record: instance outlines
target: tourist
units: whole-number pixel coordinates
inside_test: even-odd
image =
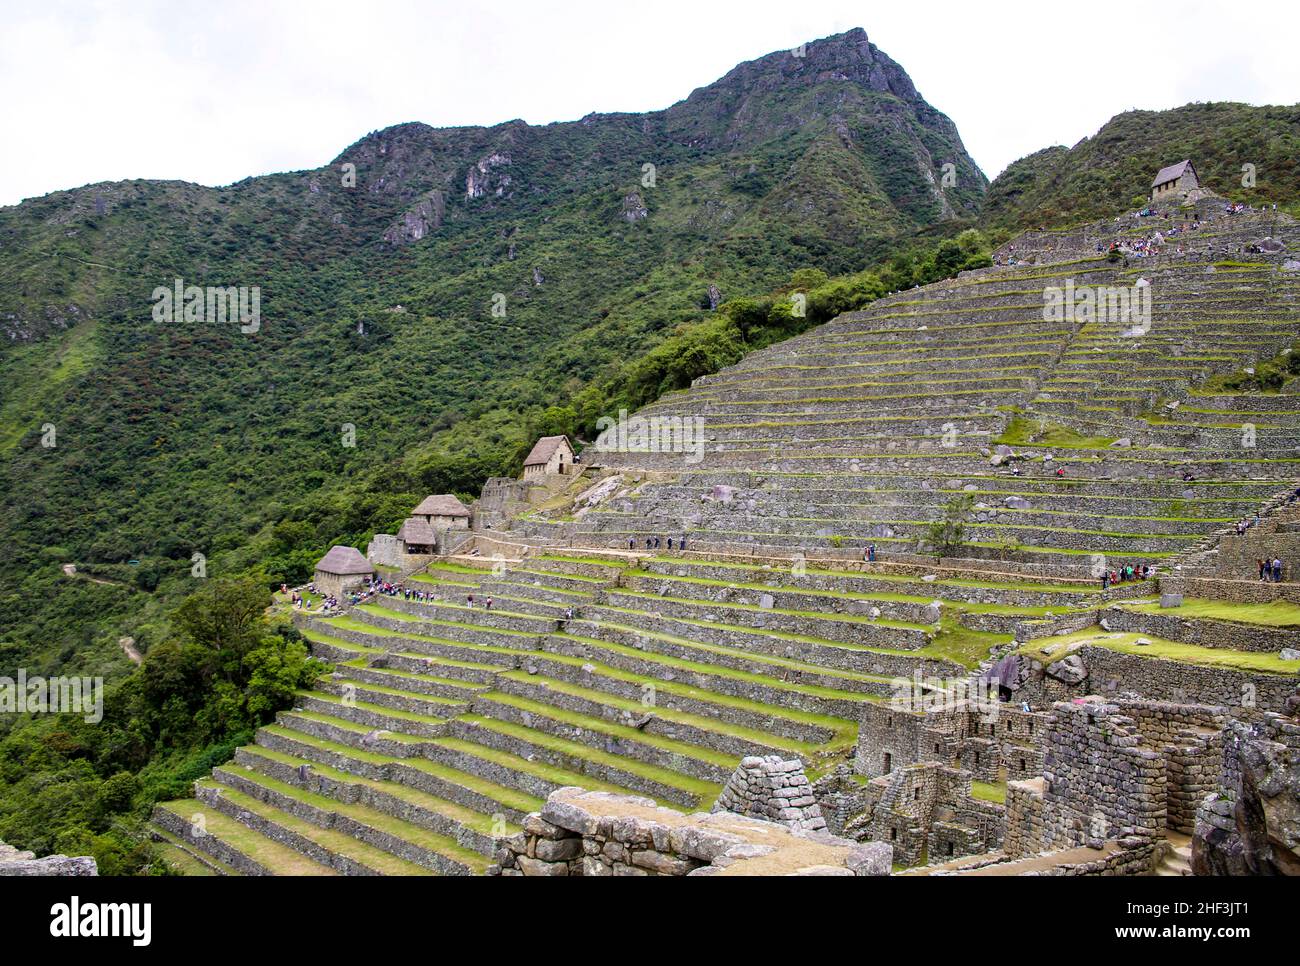
[[[1267,562],[1263,559],[1257,559],[1258,575],[1258,579],[1262,581],[1267,580]]]
[[[1274,558],[1272,565],[1272,574],[1274,582],[1282,582],[1282,572],[1283,566],[1280,558]]]
[[[667,539],[668,548],[671,552],[674,546],[673,539],[670,535]]]
[[[471,610],[474,606],[474,595],[471,593],[467,595],[468,606]]]
[[[1103,571],[1101,578],[1101,582],[1102,590],[1105,591],[1109,588],[1109,571]]]
[[[876,547],[873,543],[868,545],[867,552],[867,558],[869,562],[874,562],[876,558]]]
[[[683,534],[679,540],[679,551],[686,551],[686,538]]]
[[[492,596],[487,596],[485,603],[485,609],[490,610],[492,606],[493,600]]]

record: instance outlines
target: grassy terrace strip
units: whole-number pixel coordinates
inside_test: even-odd
[[[712,731],[780,748],[793,753],[810,755],[851,746],[856,736],[856,723],[840,719],[767,706],[757,702],[722,695],[669,682],[653,682],[657,693],[692,698],[761,714],[820,725],[831,730],[835,736],[828,742],[806,742],[730,723],[713,717],[666,707],[659,703],[649,709],[638,701],[619,697],[605,692],[521,671],[503,672],[502,678],[531,685],[539,684],[550,690],[616,709],[628,711],[639,715],[651,710],[656,717],[667,721],[691,726],[703,731]],[[624,678],[643,684],[645,679],[625,673]]]
[[[1167,609],[1160,607],[1159,601],[1146,601],[1128,602],[1121,604],[1125,609],[1145,613],[1156,613],[1171,616],[1260,625],[1283,628],[1300,628],[1300,606],[1280,599],[1266,603],[1245,603],[1218,601],[1195,598],[1185,598],[1181,606]]]
[[[409,614],[405,612],[392,610],[380,605],[368,603],[358,606],[355,611],[386,619],[408,623],[420,623],[476,632],[485,632],[517,637],[521,639],[531,639],[537,637],[534,633],[486,625],[474,624]],[[501,614],[508,617],[518,617],[536,620],[536,615],[518,614],[493,610],[493,614]],[[461,642],[447,641],[445,643],[455,643],[459,646]],[[475,610],[465,607],[467,613]],[[333,622],[339,618],[329,618]],[[439,640],[436,638],[427,638],[431,640]]]
[[[920,596],[889,592],[881,592],[865,594],[843,591],[826,591],[787,585],[736,582],[714,579],[673,575],[641,570],[628,571],[628,576],[650,580],[677,582],[765,593],[776,591],[824,599],[828,601],[856,601],[864,603],[888,602],[926,605],[936,599],[934,594]],[[1032,607],[998,604],[980,604],[961,601],[945,602],[957,610],[973,613],[1031,617],[1040,617],[1072,609],[1072,605],[1064,604]],[[831,618],[848,616],[885,626],[899,626],[885,621],[874,622],[854,615],[814,612],[813,616]],[[701,604],[712,604],[712,601],[692,598],[661,598]],[[938,581],[921,583],[924,587],[932,587],[945,583]],[[660,595],[641,592],[640,596],[655,597]],[[875,578],[874,574],[864,573],[857,576]],[[925,625],[904,625],[900,625],[925,629]],[[632,593],[621,588],[619,593]],[[1089,592],[1095,592],[1095,588],[1088,588]],[[808,568],[810,574],[814,568]]]
[[[337,875],[336,871],[270,839],[194,798],[161,804],[158,808],[177,817],[187,825],[192,825],[196,817],[201,819],[205,835],[210,835],[235,851],[244,855],[262,867],[280,875]]]
[[[1300,660],[1283,661],[1278,654],[1236,651],[1220,648],[1212,648],[1131,632],[1108,632],[1094,627],[1070,634],[1030,641],[1021,647],[1021,652],[1044,663],[1050,663],[1065,655],[1063,650],[1055,651],[1055,656],[1044,653],[1043,648],[1052,645],[1086,644],[1102,647],[1122,653],[1203,666],[1227,668],[1240,671],[1294,676],[1300,673]],[[1139,645],[1135,643],[1141,637],[1151,642],[1146,645]]]
[[[837,736],[830,743],[838,743],[851,733],[856,736],[857,723],[836,717],[771,705],[759,701],[728,695],[675,681],[668,681],[626,671],[585,658],[581,658],[545,651],[537,655],[547,660],[566,664],[582,669],[590,664],[593,676],[613,679],[639,687],[651,682],[657,692],[775,718],[780,718],[826,728]],[[567,640],[585,641],[591,645],[617,652],[638,655],[649,661],[677,668],[688,668],[691,663],[613,643],[584,638],[566,633],[553,636]],[[761,681],[775,688],[788,688],[789,683],[742,672],[729,673],[729,668],[699,665],[710,668],[710,673],[718,676]],[[667,719],[688,722],[697,716],[656,707],[656,713]],[[528,680],[543,680],[550,686],[567,693],[576,686],[550,678],[527,675]],[[610,703],[621,700],[602,691],[594,691]],[[502,671],[501,677],[517,679],[522,672]],[[633,702],[639,711],[645,711],[639,703]],[[715,719],[700,716],[705,722]],[[748,729],[739,729],[736,733],[741,734]]]
[[[500,691],[495,691],[484,695],[485,699],[512,707],[539,717],[548,718],[591,732],[639,743],[688,758],[693,758],[729,769],[734,768],[739,759],[738,757],[620,724],[606,719],[592,716]],[[702,719],[707,730],[719,730],[715,726],[720,723],[707,719]]]
[[[846,623],[906,630],[927,631],[929,625],[880,618],[875,620],[866,616],[848,614],[799,611],[775,607],[765,608],[752,604],[683,598],[621,588],[617,591],[620,596],[633,597],[649,602],[660,601],[700,608],[714,608],[758,614],[767,613]],[[774,633],[763,628],[765,633]],[[751,632],[755,628],[745,627]],[[832,644],[843,642],[827,641]],[[708,624],[717,624],[710,620]],[[731,626],[718,624],[724,627]]]
[[[558,787],[579,785],[589,790],[613,792],[623,794],[642,794],[606,781],[530,758],[526,758],[460,738],[448,737],[437,741],[436,746],[495,763],[510,770],[537,777]],[[537,734],[527,729],[521,729],[529,736]],[[623,759],[609,755],[621,765]],[[482,718],[483,723],[490,719]]]
[[[161,827],[154,825],[150,827],[150,836],[159,846],[165,863],[180,874],[206,876],[220,875],[239,876],[240,872],[214,856],[204,853],[201,858],[195,855],[196,847],[188,844]]]
[[[641,638],[660,640],[698,651],[729,656],[802,673],[865,682],[880,683],[891,680],[883,676],[825,667],[791,659],[743,649],[707,643],[660,632],[651,632],[603,619],[583,618],[575,623],[590,623]],[[763,632],[771,636],[834,647],[844,647],[838,643],[797,635],[779,635],[772,632]],[[681,665],[715,674],[719,671],[712,665],[682,660]],[[712,627],[752,634],[754,629],[722,625],[706,625]],[[895,654],[899,653],[883,648],[855,647],[847,649]],[[855,692],[840,692],[834,689],[822,689],[827,697],[844,697]],[[606,608],[617,612],[640,615],[644,612],[615,608]],[[704,627],[703,622],[679,621],[679,623],[694,623]],[[644,652],[633,649],[638,654],[644,656]]]
[[[974,589],[1015,589],[1040,592],[1065,592],[1087,594],[1100,594],[1099,586],[1091,584],[1067,583],[1044,583],[1013,581],[981,581],[962,578],[939,578],[933,581],[925,581],[920,577],[869,570],[838,570],[810,565],[805,569],[809,575],[892,581],[926,587],[949,585]],[[790,570],[765,565],[734,562],[724,559],[698,561],[686,558],[655,556],[644,559],[655,563],[710,567],[716,566],[776,575],[790,575]],[[668,576],[655,572],[647,572],[650,576],[659,577]]]
[[[228,765],[221,770],[229,773],[271,795],[303,803],[331,816],[342,816],[464,865],[477,874],[481,874],[489,863],[486,857],[461,845],[453,839],[367,806],[342,802],[284,782],[255,770],[235,765]],[[227,785],[221,785],[222,795],[245,794]],[[249,795],[268,809],[275,809],[274,805]],[[353,837],[331,828],[329,830],[355,842]],[[385,851],[377,848],[370,858],[379,858]],[[400,862],[407,861],[393,855]],[[400,871],[395,874],[412,874]],[[488,820],[489,832],[492,823]]]
[[[654,664],[710,676],[730,679],[822,698],[858,702],[876,701],[875,696],[867,693],[843,690],[799,682],[786,681],[777,676],[754,673],[723,666],[677,658],[608,641],[564,632],[552,636],[562,640],[577,642]],[[831,677],[878,682],[884,682],[886,678],[818,667],[771,656],[700,643],[664,634],[651,633],[608,623],[609,628],[696,649],[731,655],[745,660]],[[787,709],[772,709],[774,713],[787,714]]]
[[[397,758],[321,738],[277,725],[269,725],[260,730],[267,734],[286,739],[331,755],[376,766],[396,765],[420,771],[450,784],[460,786],[524,814],[540,809],[544,800],[425,758]],[[254,745],[250,750],[258,754],[271,754],[270,749]],[[365,781],[364,777],[342,772],[352,781]],[[313,760],[312,767],[318,770],[324,767]]]
[[[495,836],[501,829],[493,817],[397,782],[378,780],[356,775],[328,766],[258,746],[241,749],[248,757],[258,758],[293,768],[308,764],[313,773],[343,784],[351,784],[393,797],[411,805],[441,814],[486,836]],[[540,807],[540,800],[496,785],[497,792],[524,805]],[[518,831],[518,827],[508,822],[504,824],[504,832],[508,835]],[[490,795],[497,800],[502,801],[501,795]],[[486,788],[491,783],[481,782]]]
[[[721,784],[698,779],[667,769],[641,762],[629,756],[613,754],[531,728],[480,715],[471,714],[463,717],[464,721],[477,727],[496,732],[550,751],[566,760],[587,761],[634,775],[696,796],[698,807],[708,807],[721,790]],[[740,758],[723,756],[724,760],[733,768]],[[584,780],[577,784],[589,784]]]
[[[282,811],[255,798],[210,779],[201,779],[196,784],[196,789],[212,789],[233,805],[314,843],[330,853],[342,856],[380,874],[401,875],[435,875],[434,870],[406,860],[365,843],[345,833],[322,827]],[[345,807],[331,799],[321,798],[322,807],[336,812]],[[415,830],[415,827],[384,817],[406,830]]]
[[[795,641],[844,650],[883,653],[898,653],[898,651],[884,647],[841,642],[814,636],[717,622],[675,617],[666,617],[661,619],[690,626],[750,635],[757,633],[771,638],[775,641]],[[608,605],[599,605],[601,610],[619,614],[657,617],[650,612]],[[692,642],[692,646],[713,650],[719,646]],[[825,668],[804,664],[805,668],[816,669],[818,673],[827,673]],[[610,623],[598,618],[584,618],[596,620],[601,623]],[[853,676],[846,672],[834,672],[843,676]],[[752,658],[756,656],[751,652],[745,652]],[[652,635],[663,637],[670,635]],[[863,679],[872,679],[870,675]],[[724,651],[729,649],[719,648]]]

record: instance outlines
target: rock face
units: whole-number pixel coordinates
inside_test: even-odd
[[[95,860],[91,856],[71,857],[57,854],[36,859],[33,852],[20,851],[0,841],[0,876],[97,876],[98,872]]]
[[[1207,795],[1197,813],[1192,845],[1191,871],[1197,875],[1300,875],[1300,723],[1271,713],[1258,722],[1230,722],[1225,734],[1223,790]]]
[[[797,829],[824,830],[827,826],[805,772],[803,763],[798,759],[784,760],[777,756],[751,756],[743,759],[721,792],[713,810],[775,821]]]
[[[1073,685],[1081,683],[1088,677],[1088,671],[1082,659],[1077,655],[1071,654],[1063,659],[1048,665],[1045,672],[1048,675],[1067,684]]]

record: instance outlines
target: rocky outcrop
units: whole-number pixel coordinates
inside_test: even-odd
[[[94,858],[89,856],[71,857],[63,855],[54,855],[38,858],[31,851],[20,851],[0,841],[0,876],[98,876],[97,864]]]
[[[1192,845],[1192,871],[1197,875],[1300,875],[1300,723],[1277,715],[1267,715],[1261,722],[1231,722],[1226,729],[1224,748],[1224,788],[1207,796],[1197,812]]]

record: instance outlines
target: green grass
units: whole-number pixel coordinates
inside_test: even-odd
[[[1144,613],[1163,614],[1178,617],[1239,622],[1275,627],[1300,628],[1300,605],[1281,600],[1264,603],[1243,603],[1193,598],[1185,598],[1182,605],[1176,608],[1161,608],[1158,601],[1122,604],[1127,609]]]
[[[995,784],[981,781],[971,780],[971,794],[974,799],[1000,804],[1005,804],[1006,796],[1006,784]]]
[[[1059,449],[1105,449],[1114,441],[1116,437],[1086,436],[1067,426],[1028,418],[1023,416],[1014,416],[1001,436],[992,443],[1014,446],[1035,446]]]
[[[1043,648],[1050,645],[1079,643],[1102,647],[1121,653],[1144,657],[1164,659],[1194,665],[1229,669],[1243,672],[1288,675],[1300,675],[1300,660],[1284,661],[1275,653],[1247,652],[1218,648],[1211,648],[1135,633],[1109,633],[1094,627],[1070,634],[1034,640],[1023,645],[1020,652],[1047,664],[1060,659],[1065,653],[1062,648],[1051,655],[1044,653]],[[1134,642],[1143,636],[1150,641],[1149,645],[1138,645]]]

